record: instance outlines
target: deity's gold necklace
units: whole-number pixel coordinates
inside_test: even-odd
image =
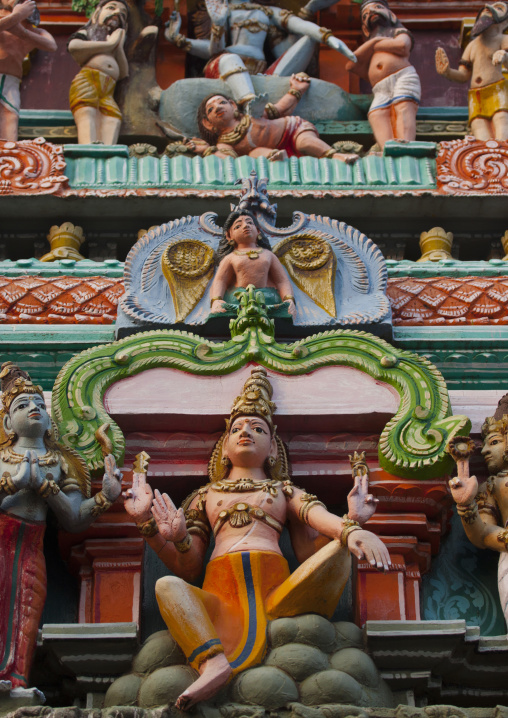
[[[244,115],[233,129],[220,135],[217,142],[233,145],[237,144],[245,137],[249,130],[251,125],[252,119],[250,115]]]
[[[257,248],[259,249],[238,250],[234,250],[234,254],[238,255],[239,256],[247,256],[248,258],[253,260],[258,259],[263,250],[262,248]]]
[[[0,460],[6,463],[15,464],[21,463],[24,459],[26,455],[15,452],[11,447],[7,447],[0,452]],[[58,464],[59,458],[58,452],[50,450],[45,454],[38,457],[39,466],[53,466]]]
[[[277,496],[278,492],[276,487],[281,483],[277,480],[268,479],[264,481],[254,481],[249,478],[240,478],[235,480],[224,480],[213,483],[211,488],[216,491],[235,493],[254,491],[261,491],[270,493],[273,496]]]

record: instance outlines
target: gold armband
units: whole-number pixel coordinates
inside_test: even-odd
[[[223,297],[218,296],[216,297],[211,297],[210,300],[210,306],[212,306],[215,301],[223,301]]]
[[[505,547],[505,548],[508,552],[508,529],[504,529],[497,535],[497,539],[500,543],[504,543]]]
[[[60,488],[53,479],[48,480],[46,479],[39,488],[38,492],[41,497],[45,499],[49,497],[51,494],[55,495],[60,492]]]
[[[272,120],[280,118],[280,112],[278,108],[277,108],[275,104],[269,102],[265,106],[265,112],[268,119]]]
[[[192,539],[188,532],[185,537],[182,541],[178,542],[174,541],[174,545],[177,550],[182,553],[189,551],[192,545]]]
[[[331,160],[336,153],[336,150],[332,148],[330,148],[330,149],[324,152],[320,157],[320,159],[327,158]]]
[[[298,15],[301,19],[308,21],[312,21],[314,17],[315,13],[313,13],[304,7],[299,10]]]
[[[474,523],[478,515],[478,506],[475,500],[467,505],[457,505],[457,512],[462,521],[467,524],[470,524]]]
[[[291,301],[295,302],[295,300],[294,296],[290,295],[285,295],[282,300],[283,302],[287,301]]]
[[[139,531],[144,538],[151,538],[155,536],[159,531],[158,527],[153,516],[149,520],[136,524]]]
[[[213,24],[212,23],[211,32],[211,38],[215,40],[217,40],[221,39],[225,32],[225,27],[219,25]]]
[[[347,541],[350,533],[356,530],[361,530],[360,524],[356,521],[349,519],[347,515],[343,516],[344,525],[340,537],[340,541],[342,546],[347,547]]]
[[[302,92],[296,89],[292,88],[290,90],[289,88],[288,94],[292,95],[297,98],[298,101],[300,101],[302,97]]]
[[[192,46],[190,41],[182,34],[176,34],[172,39],[173,44],[178,48],[188,51],[190,50]]]
[[[322,502],[318,500],[317,496],[312,494],[307,493],[303,493],[300,497],[302,504],[299,510],[299,517],[304,523],[308,524],[308,514],[311,509],[315,506],[321,506],[326,508]]]
[[[101,491],[94,495],[94,500],[96,505],[92,508],[91,512],[92,516],[97,517],[106,511],[112,506],[112,502],[108,501],[102,491]]]
[[[286,9],[284,9],[280,12],[279,19],[280,17],[280,22],[282,29],[287,30],[288,23],[290,18],[294,16],[294,13]],[[265,8],[263,6],[263,12],[265,12]]]
[[[333,32],[329,29],[324,27],[320,27],[319,30],[322,37],[322,43],[326,43],[328,39],[332,36],[333,36]]]
[[[9,472],[5,471],[0,479],[0,490],[2,490],[9,495],[15,494],[18,490],[12,481],[11,475]]]
[[[217,146],[209,146],[203,153],[203,157],[207,157],[213,154],[217,151]]]

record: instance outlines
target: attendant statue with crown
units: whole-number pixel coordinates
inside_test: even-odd
[[[5,362],[0,371],[3,406],[1,410],[0,433],[0,683],[3,690],[26,687],[46,594],[46,574],[43,550],[43,539],[48,508],[52,510],[64,531],[82,532],[119,497],[121,489],[121,475],[111,454],[105,457],[106,470],[101,491],[90,499],[90,478],[86,465],[77,453],[62,446],[58,441],[57,431],[46,409],[42,388],[32,383],[28,374],[13,363]]]
[[[264,369],[255,368],[235,401],[224,433],[216,444],[209,463],[209,483],[189,496],[178,511],[168,495],[156,491],[154,496],[144,473],[134,473],[133,488],[126,492],[125,507],[150,545],[175,575],[162,578],[156,583],[156,593],[161,613],[172,635],[199,676],[178,698],[176,706],[185,711],[198,702],[212,697],[235,674],[261,662],[266,649],[267,622],[273,619],[311,612],[331,618],[349,576],[351,563],[350,553],[378,568],[387,569],[390,563],[388,550],[379,538],[360,527],[375,511],[375,501],[358,482],[348,498],[349,515],[341,518],[329,512],[317,498],[292,484],[284,446],[273,422],[272,389]],[[285,524],[289,529],[293,547],[301,566],[291,574],[279,547],[279,538]],[[190,585],[201,573],[208,544],[213,533],[215,547],[207,567],[202,589]]]
[[[487,417],[482,427],[483,446],[481,451],[491,475],[479,490],[477,478],[469,475],[469,456],[475,450],[474,442],[464,437],[455,437],[448,449],[457,462],[458,476],[449,482],[452,495],[457,505],[457,510],[468,539],[479,548],[489,548],[500,553],[498,569],[498,584],[501,606],[508,626],[508,430],[508,393],[500,399],[494,417]]]

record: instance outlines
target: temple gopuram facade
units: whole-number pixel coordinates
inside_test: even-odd
[[[0,716],[20,718],[508,718],[508,1],[491,0],[105,0],[0,0]]]

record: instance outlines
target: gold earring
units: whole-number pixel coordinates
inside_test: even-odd
[[[276,458],[272,456],[269,456],[268,458],[268,462],[269,466],[273,468],[275,466],[276,462]]]
[[[221,459],[221,464],[226,467],[231,465],[231,462],[229,458],[230,457],[224,456]]]

